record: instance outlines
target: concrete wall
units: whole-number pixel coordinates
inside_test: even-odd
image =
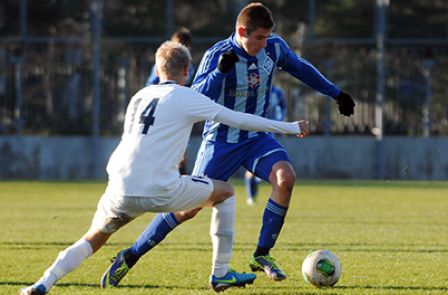
[[[88,137],[51,137],[29,136],[0,136],[0,179],[90,179],[93,171],[92,156],[98,160],[99,171],[97,178],[106,179],[105,167],[108,159],[120,139],[113,137],[100,139],[98,144],[99,153],[93,156],[93,140]],[[311,136],[302,141],[292,137],[279,137],[280,141],[288,151],[297,173],[301,178],[328,178],[371,179],[376,177],[377,166],[376,153],[377,144],[373,137],[329,137]],[[448,138],[434,138],[386,137],[384,141],[384,178],[389,179],[410,179],[443,180],[448,179]],[[193,137],[190,142],[188,153],[188,169],[191,171],[201,138]],[[236,176],[242,176],[242,169]]]

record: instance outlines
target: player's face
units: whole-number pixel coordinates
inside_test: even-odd
[[[242,48],[251,56],[256,56],[262,49],[266,47],[268,37],[272,34],[272,29],[257,28],[259,29],[252,31],[249,35],[243,27],[240,27],[239,30],[240,39]]]

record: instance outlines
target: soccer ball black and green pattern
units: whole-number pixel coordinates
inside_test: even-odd
[[[314,251],[307,256],[304,260],[302,266],[302,273],[304,280],[308,283],[313,285],[317,287],[330,287],[336,284],[340,278],[341,272],[341,265],[338,258],[335,254],[328,250],[321,249]]]

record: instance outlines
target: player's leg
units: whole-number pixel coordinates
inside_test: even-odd
[[[242,286],[252,283],[255,278],[255,274],[242,274],[229,269],[228,266],[231,256],[231,251],[233,244],[234,212],[234,198],[227,198],[229,185],[221,181],[214,181],[216,193],[212,194],[210,202],[202,205],[205,206],[215,204],[212,216],[211,234],[214,247],[214,254],[212,274],[210,283],[215,290],[223,290],[229,287],[238,286]],[[198,175],[206,175],[212,178],[226,180],[241,166],[241,162],[245,154],[237,145],[231,145],[234,150],[230,151],[224,147],[224,148],[217,147],[213,144],[204,142],[199,150],[193,174]],[[158,214],[141,235],[131,249],[122,250],[126,253],[134,253],[134,264],[141,256],[152,248],[165,238],[173,229],[181,223],[195,216],[200,209],[178,212],[173,212],[166,214]],[[119,281],[108,285],[116,286]],[[105,272],[105,276],[109,273],[111,268]],[[119,260],[115,260],[111,267],[115,264]],[[238,155],[236,150],[240,150]],[[223,203],[218,203],[226,199]],[[222,198],[223,193],[226,197]],[[223,273],[226,268],[227,272]]]
[[[195,209],[177,212],[161,213],[157,214],[146,228],[137,239],[132,246],[119,252],[111,267],[106,271],[103,277],[109,273],[112,266],[120,261],[120,256],[124,262],[124,258],[131,268],[145,254],[165,239],[167,235],[182,223],[194,217],[201,209],[197,208]],[[216,167],[212,163],[221,161],[222,153],[215,153],[215,145],[204,141],[199,149],[195,164],[193,175],[207,175],[212,179],[226,180],[239,168],[240,163],[236,162],[231,166],[227,166],[226,169],[209,169]],[[118,285],[119,281],[114,281],[107,285],[114,286]],[[223,161],[223,163],[232,163],[232,161]],[[235,156],[233,160],[237,159]]]
[[[186,221],[193,218],[202,208],[196,208],[190,210],[175,212],[158,213],[151,222],[140,235],[131,247],[120,251],[115,259],[114,263],[119,261],[121,257],[123,261],[125,260],[130,269],[132,267],[137,263],[140,258],[165,239],[167,235],[177,227],[177,226]],[[118,285],[119,281],[110,283],[112,287]],[[179,165],[179,170],[181,167],[181,163],[187,158],[185,153],[184,157]],[[205,149],[205,145],[202,145],[200,151]],[[110,270],[110,268],[103,274],[106,275]],[[195,165],[195,170],[199,169]]]
[[[83,261],[94,253],[93,246],[100,248],[102,244],[92,244],[83,237],[66,249],[60,252],[53,264],[46,270],[41,278],[33,285],[23,289],[21,289],[20,294],[46,294],[56,282],[79,266]],[[98,238],[93,235],[90,237],[94,240],[107,240],[107,238]]]
[[[210,277],[210,285],[215,291],[219,292],[231,287],[240,286],[244,286],[247,284],[252,284],[256,277],[253,273],[240,273],[231,269],[229,265],[233,254],[235,215],[235,197],[233,196],[214,206],[212,213],[210,232],[213,248],[212,273]],[[241,166],[245,158],[247,147],[251,145],[247,143],[237,144],[215,143],[210,150],[206,150],[198,159],[196,167],[204,168],[195,170],[197,173],[217,179],[226,180]],[[208,164],[204,165],[198,165],[198,162],[204,161]],[[206,153],[211,150],[213,153]]]
[[[78,267],[81,263],[104,245],[112,234],[122,226],[133,219],[122,213],[119,217],[114,213],[118,210],[112,204],[110,195],[104,194],[98,203],[98,207],[94,217],[90,228],[82,238],[66,249],[60,252],[53,264],[45,271],[43,276],[33,285],[21,290],[19,294],[46,294],[57,281]]]
[[[140,198],[139,206],[142,211],[165,212],[173,210],[181,210],[186,209],[185,211],[162,213],[157,214],[151,223],[139,237],[130,248],[120,250],[112,263],[102,276],[101,283],[102,288],[117,286],[124,277],[143,255],[164,239],[167,234],[179,224],[177,218],[181,217],[183,221],[192,218],[200,211],[203,206],[210,206],[217,202],[221,202],[233,194],[233,186],[221,181],[216,181],[206,178],[186,176],[182,176],[173,190],[167,192],[165,196],[147,198],[145,197]]]
[[[267,136],[254,145],[254,150],[253,157],[247,164],[255,173],[255,175],[270,182],[272,186],[272,193],[267,203],[263,214],[262,227],[260,231],[259,240],[251,261],[250,266],[252,270],[264,270],[267,275],[275,280],[284,280],[286,276],[270,255],[270,251],[274,246],[280,234],[288,208],[295,179],[295,174],[286,152],[280,144],[276,140]]]
[[[34,287],[46,291],[42,294],[46,294],[55,283],[69,273],[75,269],[86,259],[103,246],[110,236],[110,233],[104,233],[95,228],[91,228],[85,235],[71,246],[60,252],[53,264],[45,271],[43,276],[30,288]],[[20,294],[28,294],[24,289]]]
[[[212,272],[210,279],[210,286],[217,292],[221,292],[228,288],[245,286],[247,284],[252,284],[256,277],[256,275],[251,273],[239,273],[230,268],[230,263],[233,252],[234,234],[235,212],[235,198],[233,195],[232,197],[225,200],[225,201],[214,206],[212,213],[210,231],[213,247]]]
[[[200,207],[189,210],[164,213],[160,213],[156,215],[151,223],[140,235],[131,247],[123,251],[121,255],[123,255],[129,268],[133,267],[141,257],[164,239],[170,231],[171,231],[179,224],[194,217],[203,207],[211,207],[222,202],[229,197],[232,196],[234,191],[232,186],[224,181],[212,180],[214,189],[208,200]]]
[[[238,286],[242,286],[252,283],[255,278],[255,274],[243,274],[228,270],[229,261],[230,261],[233,243],[234,192],[233,187],[226,182],[204,178],[186,176],[182,178],[191,178],[193,183],[213,182],[212,190],[208,191],[207,198],[203,198],[201,201],[194,204],[187,202],[190,200],[197,200],[201,195],[201,191],[187,190],[181,194],[177,194],[176,200],[170,202],[170,207],[161,206],[159,210],[170,209],[179,209],[200,206],[200,208],[187,211],[177,212],[175,213],[188,214],[194,211],[194,215],[203,207],[214,206],[215,213],[211,215],[217,214],[222,221],[217,229],[215,235],[219,238],[213,242],[218,246],[214,247],[219,250],[213,252],[217,262],[213,267],[220,270],[225,268],[223,276],[216,277],[211,286],[216,290],[223,290],[229,287]],[[119,252],[115,260],[103,276],[101,286],[106,287],[117,286],[119,283],[139,258],[130,249],[126,249]],[[230,221],[224,222],[228,219],[222,216],[231,216]],[[225,251],[225,258],[220,254]],[[228,278],[223,282],[222,277]],[[230,196],[232,200],[228,202]],[[147,240],[147,238],[142,238],[142,240]],[[220,207],[221,203],[225,205]],[[146,243],[151,247],[150,243]],[[230,244],[230,250],[228,249]]]
[[[249,171],[246,171],[244,176],[246,192],[246,202],[248,205],[252,205],[256,202],[255,201],[258,191],[258,183],[257,178],[254,174]]]
[[[251,268],[254,270],[264,270],[268,276],[275,280],[282,280],[286,278],[285,274],[270,255],[270,251],[274,246],[280,234],[289,205],[290,200],[295,177],[294,172],[289,162],[285,161],[279,161],[273,167],[269,178],[273,188],[271,197],[268,201],[263,214],[263,220],[258,243],[251,262]]]

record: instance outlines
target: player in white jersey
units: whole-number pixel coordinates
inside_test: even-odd
[[[206,177],[180,176],[177,166],[186,147],[192,127],[195,122],[206,120],[216,120],[240,128],[295,134],[308,134],[307,122],[280,123],[251,115],[235,112],[213,102],[208,98],[184,86],[191,57],[187,48],[180,44],[168,40],[156,52],[156,65],[162,84],[147,87],[139,91],[131,100],[127,109],[123,135],[118,146],[110,158],[107,168],[109,179],[107,188],[100,200],[90,228],[83,237],[60,253],[54,262],[37,282],[31,286],[21,289],[20,294],[46,294],[57,281],[80,265],[83,261],[103,246],[112,234],[133,219],[146,212],[165,212],[215,206],[214,211],[219,204],[234,194],[233,187],[225,182],[210,179]],[[216,277],[224,279],[212,287],[219,291],[234,286],[242,286],[253,283],[255,274],[235,272],[228,267],[231,256],[221,257],[218,252],[214,257],[214,266],[227,268],[224,275]],[[126,267],[125,262],[116,270],[116,274],[121,274]],[[217,273],[212,273],[213,278]]]
[[[183,27],[173,33],[170,40],[179,43],[185,46],[190,50],[192,45],[192,35],[189,29]],[[145,84],[147,86],[159,84],[160,80],[156,73],[155,63],[152,68],[149,76]],[[181,174],[187,174],[187,151],[185,151],[181,160],[178,164],[178,169]],[[186,81],[184,86],[191,86],[194,78],[195,70],[193,63],[190,63],[189,69]]]

